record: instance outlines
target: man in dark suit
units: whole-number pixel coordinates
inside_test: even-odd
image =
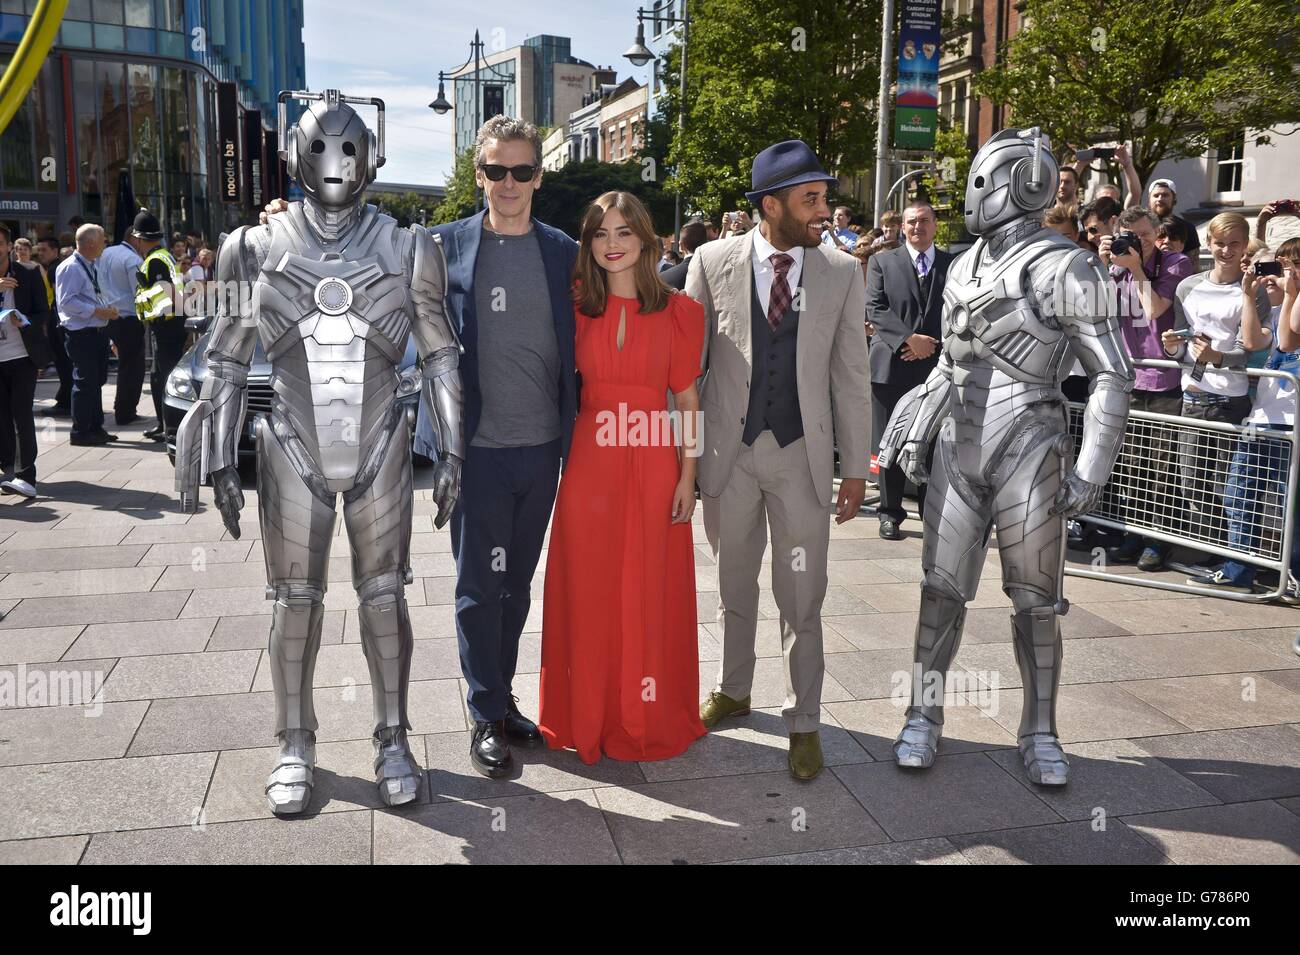
[[[687,273],[691,258],[697,249],[709,240],[707,227],[702,220],[692,220],[683,225],[679,235],[679,245],[683,254],[683,262],[660,273],[660,278],[669,286],[680,291],[684,291]]]
[[[578,244],[565,234],[532,218],[532,198],[542,179],[540,134],[532,124],[497,115],[479,130],[475,150],[476,180],[485,191],[486,211],[436,228],[447,260],[446,310],[464,349],[459,365],[465,392],[466,448],[459,500],[450,522],[452,546],[457,568],[456,621],[462,671],[468,685],[468,707],[475,724],[470,743],[471,764],[482,774],[494,778],[509,775],[513,768],[510,741],[536,746],[542,739],[534,722],[520,713],[512,692],[520,637],[530,608],[530,588],[555,499],[562,458],[567,458],[577,412],[574,309],[570,291]],[[420,420],[414,449],[430,458],[437,455],[431,423]]]
[[[908,206],[903,215],[903,246],[874,254],[869,261],[867,280],[867,318],[875,327],[869,350],[872,390],[873,447],[878,447],[880,438],[899,399],[914,387],[924,382],[938,362],[941,338],[941,314],[944,284],[952,256],[934,246],[937,223],[932,205],[919,199]],[[879,534],[884,539],[897,540],[902,537],[899,527],[906,515],[902,500],[905,483],[903,472],[895,465],[880,474]],[[925,487],[918,488],[918,504],[923,511]]]

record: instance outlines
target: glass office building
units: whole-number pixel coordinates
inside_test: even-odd
[[[101,223],[112,233],[121,214],[129,220],[135,210],[122,207],[128,187],[136,205],[151,208],[169,232],[197,229],[209,240],[247,219],[266,189],[276,183],[275,102],[279,89],[305,87],[302,0],[70,0],[58,37],[26,101],[0,138],[0,221],[27,235],[64,234],[72,217]],[[0,0],[0,70],[12,57],[36,5],[35,0]],[[221,136],[237,136],[240,164],[255,171],[256,189],[245,174],[236,195],[225,190]],[[218,115],[219,86],[233,83],[234,115]]]

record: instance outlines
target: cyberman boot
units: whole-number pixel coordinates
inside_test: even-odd
[[[374,770],[381,800],[389,807],[401,805],[414,801],[418,796],[420,780],[422,773],[409,747],[405,729],[401,727],[385,727],[376,734],[374,739],[375,749]]]
[[[276,704],[276,728],[280,746],[275,765],[267,780],[265,793],[269,809],[278,816],[296,815],[307,808],[312,792],[315,757],[315,730],[317,726],[312,697],[314,666],[319,645],[323,618],[322,591],[318,586],[283,586],[274,606],[268,654],[271,665]]]
[[[966,612],[963,602],[936,588],[923,587],[914,658],[912,697],[905,723],[893,746],[897,766],[905,768],[927,769],[934,763],[943,724],[943,693],[947,672],[959,646]]]
[[[401,574],[367,580],[358,588],[360,600],[358,612],[362,644],[371,676],[375,721],[375,775],[380,797],[387,806],[396,806],[411,802],[418,795],[421,773],[405,738],[409,723],[407,712],[410,667],[413,650],[413,635],[403,589],[404,583]]]
[[[1068,780],[1069,763],[1059,741],[1055,724],[1055,706],[1062,661],[1062,645],[1057,614],[1052,606],[1040,606],[1012,615],[1014,653],[1022,676],[1024,701],[1018,738],[1020,751],[1028,777],[1035,784],[1045,786],[1064,786]]]
[[[288,729],[279,734],[280,749],[275,766],[267,780],[265,792],[269,808],[276,816],[290,816],[303,812],[309,804],[313,786],[313,773],[315,762],[315,735],[312,731],[303,729]]]

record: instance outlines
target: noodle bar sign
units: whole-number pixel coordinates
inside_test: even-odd
[[[239,204],[242,198],[241,165],[239,159],[239,136],[240,128],[238,98],[236,84],[232,82],[218,83],[218,144],[220,160],[220,183],[222,202],[229,204]]]

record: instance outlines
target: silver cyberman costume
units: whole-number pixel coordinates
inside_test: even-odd
[[[1115,315],[1113,285],[1096,256],[1042,225],[1041,213],[1054,199],[1059,170],[1044,136],[1036,129],[1000,131],[979,150],[969,170],[965,207],[966,227],[979,241],[950,265],[944,292],[942,356],[934,373],[897,406],[882,441],[881,468],[895,459],[914,482],[929,481],[924,526],[922,600],[916,635],[912,698],[905,724],[893,748],[898,766],[927,769],[933,762],[943,723],[943,685],[960,642],[967,603],[975,597],[992,525],[996,525],[1004,589],[1013,602],[1013,644],[1025,691],[1018,745],[1030,780],[1041,785],[1065,785],[1069,769],[1055,726],[1055,701],[1063,656],[1058,617],[1069,610],[1062,589],[1065,549],[1064,521],[1095,506],[1121,448],[1134,372]],[[1078,459],[1067,475],[1073,444],[1060,385],[1074,356],[1078,357],[1092,383]],[[926,453],[936,438],[931,474],[926,475]]]
[[[210,473],[218,508],[235,538],[243,499],[236,467],[238,445],[245,419],[247,373],[258,336],[273,370],[271,412],[255,421],[260,520],[268,581],[267,597],[274,600],[269,644],[280,751],[265,790],[274,813],[287,816],[305,810],[312,790],[316,719],[311,695],[338,494],[342,494],[362,643],[372,681],[376,778],[383,803],[396,806],[416,799],[420,771],[407,744],[407,699],[413,635],[403,588],[411,581],[409,558],[413,503],[410,443],[413,424],[396,400],[397,372],[411,334],[415,336],[422,372],[421,402],[437,431],[440,453],[434,474],[435,524],[442,528],[456,502],[464,450],[458,342],[443,311],[446,263],[438,240],[418,225],[405,231],[362,199],[383,160],[383,102],[325,93],[281,92],[279,106],[281,154],[307,197],[262,226],[237,228],[221,247],[217,271],[221,283],[251,283],[250,308],[219,309],[208,348],[208,378],[177,434],[177,485],[184,510],[196,509],[199,482]],[[379,139],[348,103],[374,104],[379,110]],[[286,100],[307,100],[312,104],[286,136]]]

